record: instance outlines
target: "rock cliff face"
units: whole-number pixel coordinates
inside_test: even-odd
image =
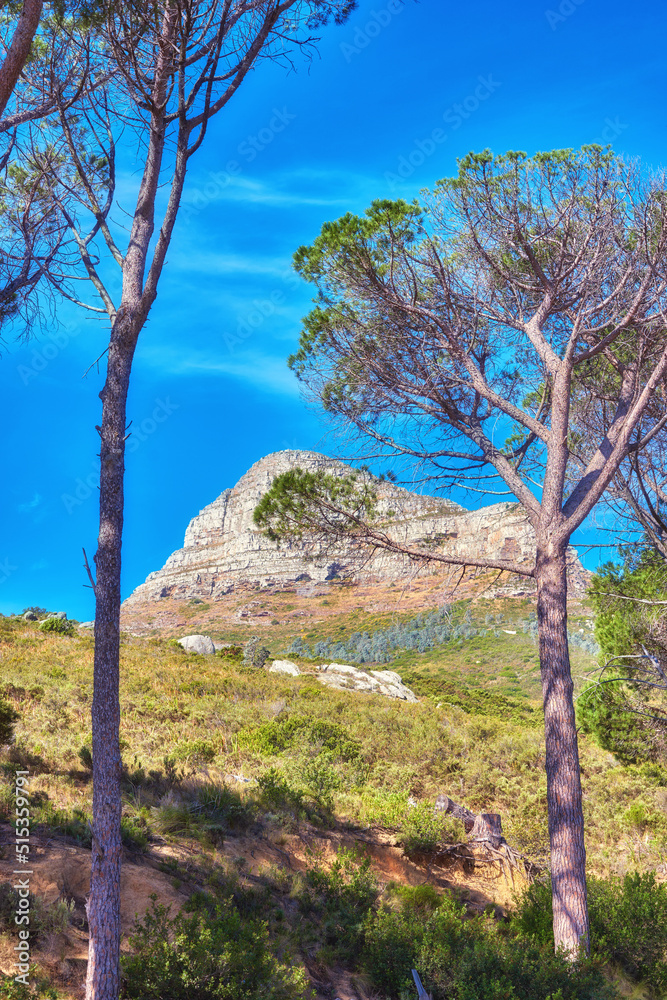
[[[396,580],[415,571],[415,564],[400,554],[378,552],[372,556],[352,544],[336,552],[306,541],[277,544],[266,538],[253,524],[253,512],[262,495],[269,489],[275,476],[294,467],[343,473],[350,468],[321,454],[307,451],[280,451],[257,461],[232,489],[228,489],[196,516],[187,527],[183,547],[171,555],[161,570],[150,574],[125,603],[170,597],[214,599],[232,591],[241,582],[273,587],[296,582],[305,584],[343,578],[367,582]],[[517,503],[502,503],[472,512],[448,500],[418,495],[387,482],[379,485],[380,507],[387,515],[390,534],[406,543],[432,546],[435,551],[469,557],[475,554],[532,564],[534,532]],[[435,563],[421,567],[420,573],[443,573],[443,565]],[[573,566],[581,567],[573,552]]]

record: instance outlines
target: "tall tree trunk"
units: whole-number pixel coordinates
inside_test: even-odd
[[[538,632],[545,725],[548,817],[550,843],[553,917],[555,947],[564,949],[574,959],[582,947],[589,949],[584,833],[579,759],[567,635],[567,609],[566,546],[538,540],[536,567]]]
[[[136,339],[128,323],[121,322],[120,313],[111,335],[106,382],[100,396],[102,403],[100,494],[100,529],[95,559],[97,570],[95,628],[94,685],[92,708],[93,777],[93,831],[90,896],[88,905],[89,949],[86,990],[86,1000],[117,1000],[119,988],[120,924],[121,808],[121,760],[119,740],[120,711],[119,696],[119,648],[121,552],[124,505],[124,462],[127,394]]]
[[[32,43],[38,28],[42,13],[43,5],[42,0],[24,0],[23,7],[16,26],[8,52],[0,68],[0,117],[4,112],[20,74],[29,56]]]

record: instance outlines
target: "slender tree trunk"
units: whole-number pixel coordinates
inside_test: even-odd
[[[38,29],[43,7],[43,0],[24,0],[23,8],[13,35],[11,44],[4,60],[0,68],[0,115],[3,114],[22,70],[28,58],[33,40]]]
[[[127,396],[136,337],[126,324],[118,319],[112,332],[109,351],[106,383],[100,395],[103,405],[101,435],[100,524],[97,555],[94,674],[94,688],[92,708],[93,774],[93,831],[90,896],[88,905],[89,945],[86,991],[86,1000],[117,1000],[119,989],[121,825],[121,759],[119,741],[120,708],[119,701],[119,644],[121,551],[124,505],[124,463]]]
[[[564,949],[574,959],[582,946],[589,950],[589,931],[585,863],[584,831],[579,760],[567,635],[567,611],[566,546],[538,540],[536,568],[538,632],[545,724],[548,815],[551,860],[552,900],[555,947]]]

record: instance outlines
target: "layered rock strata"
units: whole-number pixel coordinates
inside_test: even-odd
[[[183,547],[172,554],[162,569],[149,575],[127,600],[126,604],[169,597],[213,600],[233,591],[239,583],[251,583],[262,587],[292,584],[311,585],[344,578],[361,582],[392,581],[416,572],[416,564],[406,556],[379,550],[372,554],[352,542],[334,550],[308,540],[277,544],[264,536],[253,523],[254,508],[272,484],[274,477],[294,467],[342,474],[352,471],[349,467],[326,456],[308,451],[280,451],[257,461],[232,489],[227,489],[188,524]],[[531,565],[534,560],[534,534],[524,512],[517,503],[502,503],[471,512],[447,499],[419,495],[388,482],[378,484],[379,504],[385,530],[399,542],[466,559],[481,556]],[[442,574],[442,563],[420,564],[419,573]],[[572,566],[581,568],[573,552]]]

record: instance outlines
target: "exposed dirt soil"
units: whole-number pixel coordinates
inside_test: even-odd
[[[369,614],[414,614],[437,607],[445,603],[470,598],[482,599],[531,597],[534,592],[532,580],[511,578],[505,573],[477,573],[471,570],[463,571],[457,567],[456,571],[429,577],[416,576],[391,584],[316,583],[259,589],[245,584],[238,585],[234,592],[219,598],[210,604],[167,598],[157,601],[134,602],[123,607],[121,621],[123,629],[138,636],[160,635],[166,637],[182,635],[185,627],[190,632],[222,633],[241,638],[252,631],[262,632],[273,631],[278,635],[299,632],[307,623],[308,627],[357,612]]]
[[[405,885],[416,885],[427,882],[442,890],[456,891],[471,913],[478,913],[492,903],[500,916],[511,903],[514,891],[526,885],[526,873],[490,859],[483,851],[461,847],[446,855],[406,857],[389,832],[379,829],[359,831],[343,828],[325,831],[301,822],[294,833],[270,829],[257,836],[230,836],[210,860],[232,862],[241,870],[241,880],[249,884],[257,883],[268,868],[284,868],[293,871],[305,871],[313,854],[325,868],[334,860],[339,847],[356,848],[368,854],[380,887],[391,881]],[[75,906],[67,933],[46,935],[33,950],[32,957],[53,976],[73,1000],[82,998],[88,942],[85,906],[90,881],[90,851],[64,839],[34,834],[31,839],[30,889],[45,906],[62,900]],[[126,853],[122,867],[121,914],[124,948],[137,915],[142,916],[150,906],[152,893],[175,914],[200,883],[202,855],[198,845],[154,844],[142,855]],[[320,1000],[370,1000],[363,979],[341,969],[323,969],[307,960],[307,966]],[[16,880],[12,826],[0,824],[0,881],[12,884]],[[14,959],[10,941],[5,938],[0,951],[0,970],[11,974]],[[178,862],[178,878],[168,876],[159,867]]]

